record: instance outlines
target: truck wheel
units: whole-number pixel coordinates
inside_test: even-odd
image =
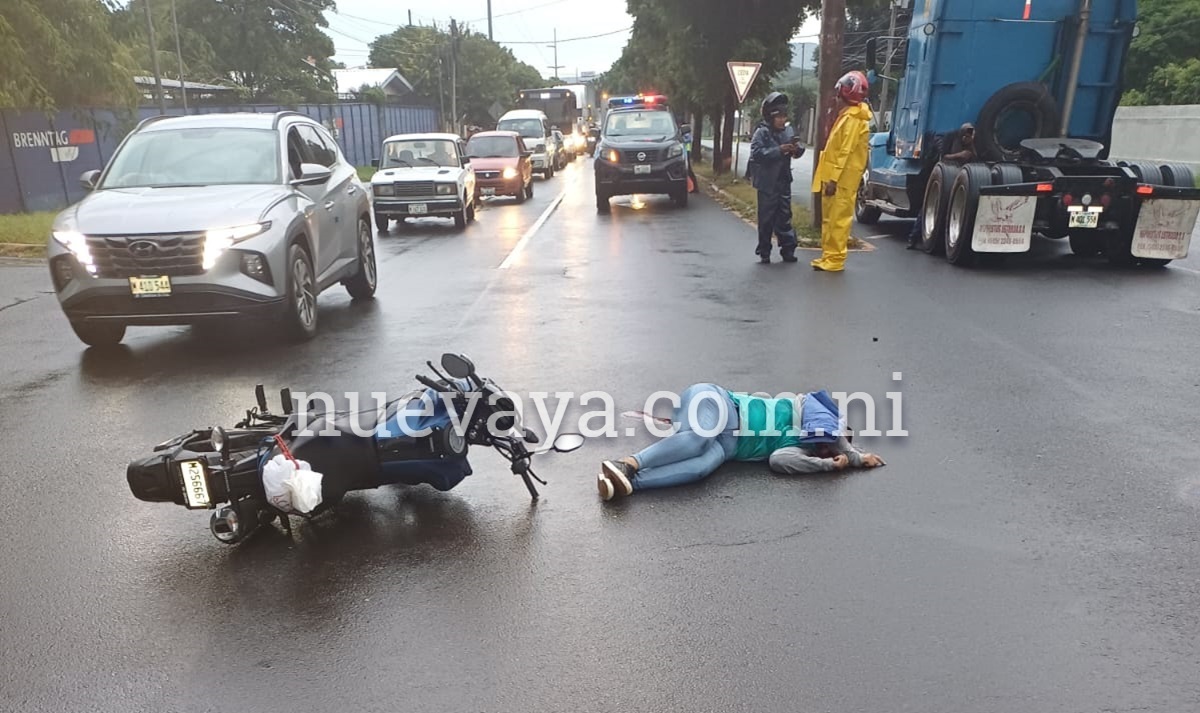
[[[1024,176],[1022,171],[1018,165],[1003,163],[999,163],[992,166],[991,170],[992,180],[992,185],[1010,185],[1024,183]]]
[[[1163,185],[1178,187],[1186,187],[1190,188],[1195,186],[1195,177],[1191,168],[1183,164],[1175,163],[1169,163],[1158,166],[1164,182]]]
[[[991,184],[991,173],[988,167],[982,164],[966,164],[960,171],[953,184],[947,213],[946,240],[946,258],[950,263],[961,266],[971,266],[978,256],[971,245],[981,188]]]
[[[864,175],[856,195],[855,208],[855,219],[859,224],[866,225],[873,225],[877,223],[881,216],[882,212],[879,208],[865,204],[869,192],[868,173],[864,171]]]
[[[1164,183],[1164,178],[1162,172],[1157,165],[1141,162],[1120,162],[1119,165],[1130,168],[1138,179],[1143,183],[1153,185],[1170,185]]]
[[[991,161],[1013,161],[1019,159],[1021,153],[1020,142],[1028,138],[1042,138],[1057,135],[1060,123],[1060,110],[1048,87],[1038,82],[1019,82],[1002,87],[985,102],[976,123],[976,145],[983,159]]]
[[[953,179],[949,169],[946,165],[939,163],[934,166],[928,182],[922,206],[922,213],[918,218],[921,222],[922,250],[931,255],[941,255],[945,249],[945,232],[947,208],[949,201],[951,183]]]

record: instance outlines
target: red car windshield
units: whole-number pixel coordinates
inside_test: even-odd
[[[467,155],[473,158],[516,158],[519,154],[515,138],[500,136],[491,136],[489,137],[474,137],[466,144]]]

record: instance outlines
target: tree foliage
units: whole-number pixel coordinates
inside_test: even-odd
[[[517,59],[510,50],[488,39],[486,35],[474,32],[463,32],[458,35],[456,68],[457,108],[460,118],[465,115],[465,122],[486,126],[495,124],[490,110],[494,103],[506,109],[511,108],[519,89],[546,87],[546,82],[535,68]],[[418,96],[444,107],[448,113],[451,106],[451,68],[452,38],[448,30],[435,26],[406,26],[376,38],[371,44],[369,59],[371,66],[397,68],[413,86]]]
[[[137,99],[137,93],[131,79],[134,62],[128,49],[115,40],[111,31],[112,9],[106,4],[92,0],[5,0],[0,15],[0,107],[46,109],[102,104],[132,105]]]
[[[1131,45],[1126,64],[1125,79],[1126,94],[1122,103],[1131,104],[1200,104],[1200,0],[1141,0],[1139,7],[1140,34]]]

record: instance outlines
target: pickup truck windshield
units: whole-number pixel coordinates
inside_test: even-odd
[[[649,111],[645,112],[627,112],[610,114],[606,123],[605,135],[614,137],[627,136],[670,136],[676,133],[676,127],[672,115],[665,111]]]

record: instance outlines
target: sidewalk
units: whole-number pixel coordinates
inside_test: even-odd
[[[792,162],[793,185],[792,198],[794,202],[811,209],[811,185],[813,173],[813,147],[807,147],[804,156]],[[737,176],[744,176],[749,156],[750,147],[749,142],[743,141],[740,146],[735,142],[734,155],[739,165]],[[701,145],[705,149],[706,157],[711,157],[712,140],[702,140]]]

